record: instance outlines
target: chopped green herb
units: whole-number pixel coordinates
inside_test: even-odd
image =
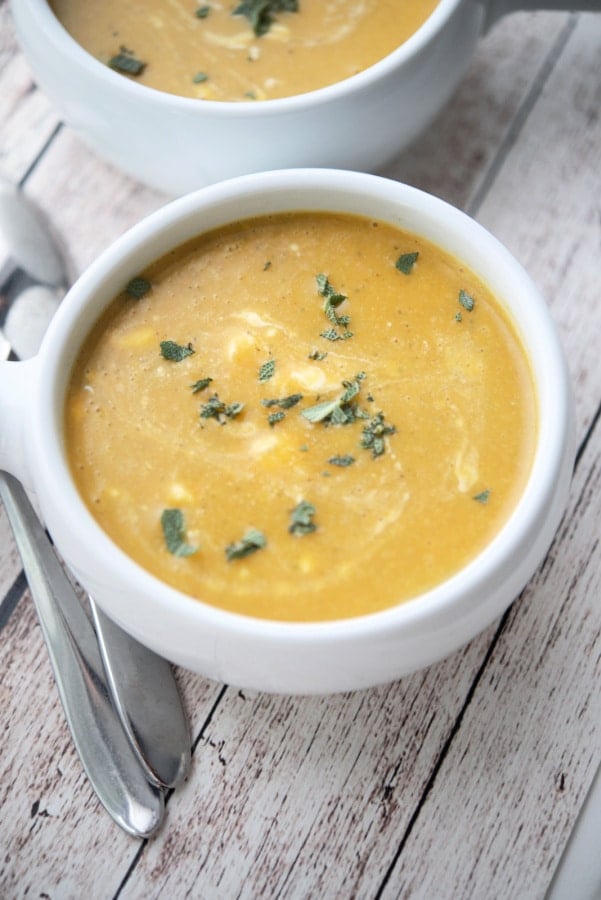
[[[319,273],[316,277],[318,292],[324,297],[331,300],[335,306],[339,305],[347,299],[346,295],[340,293],[335,290],[329,281],[328,277],[323,273]]]
[[[331,416],[335,409],[340,408],[340,398],[330,401],[325,401],[303,410],[300,414],[309,421],[314,424],[322,421],[326,421]]]
[[[353,332],[347,331],[341,334],[342,333],[337,332],[334,328],[330,328],[320,334],[320,336],[332,342],[340,340],[345,340],[353,337]]]
[[[342,326],[346,327],[350,322],[350,316],[346,315],[339,315],[336,311],[338,306],[348,299],[345,295],[336,291],[325,274],[321,273],[316,276],[318,293],[325,298],[323,308],[326,315],[332,325],[338,327]],[[338,332],[334,326],[319,335],[330,341],[335,341],[352,337],[353,333],[348,330],[343,333]]]
[[[396,261],[395,266],[401,272],[406,275],[410,274],[418,258],[419,254],[417,251],[400,255]]]
[[[309,359],[317,361],[320,361],[326,358],[328,354],[327,352],[321,352],[317,350],[313,350],[308,356]]]
[[[306,500],[301,500],[291,512],[291,523],[289,527],[289,533],[301,536],[314,532],[317,527],[312,520],[316,511],[314,506]]]
[[[267,408],[277,406],[281,409],[290,409],[303,399],[303,395],[299,393],[293,394],[283,398],[262,399],[261,404]]]
[[[197,8],[195,12],[195,17],[202,19],[206,18],[210,13],[211,8],[207,5],[204,5]]]
[[[363,428],[360,446],[366,449],[370,449],[374,458],[383,454],[385,450],[385,446],[384,437],[396,433],[396,429],[394,425],[387,425],[384,421],[384,415],[381,411],[374,415]]]
[[[458,322],[462,322],[463,318],[462,314],[459,310],[455,315],[455,320]]]
[[[325,299],[324,304],[324,311],[329,320],[335,325],[348,325],[350,321],[349,315],[339,316],[336,312],[337,307],[347,300],[347,296],[336,291],[330,283],[328,277],[324,274],[318,274],[316,278],[318,293],[322,295]]]
[[[286,413],[280,410],[270,414],[268,417],[268,421],[269,425],[273,427],[277,423],[285,418]]]
[[[190,342],[185,346],[179,344],[171,340],[167,340],[165,341],[161,341],[160,345],[161,355],[167,360],[179,362],[191,355],[195,352]]]
[[[254,528],[249,528],[240,540],[227,546],[225,550],[227,561],[244,558],[249,555],[266,546],[267,541],[263,533]]]
[[[472,499],[482,504],[486,504],[488,502],[491,492],[488,488],[476,494]]]
[[[216,393],[211,397],[201,407],[199,416],[203,419],[215,418],[221,424],[225,424],[227,419],[236,418],[244,408],[244,403],[236,402],[227,404],[219,398]]]
[[[334,295],[334,298],[331,296],[327,298],[324,304],[324,311],[329,320],[335,325],[348,325],[350,321],[350,316],[346,315],[341,316],[336,313],[336,309],[338,305],[348,298],[342,295]]]
[[[244,0],[233,10],[233,15],[244,15],[248,20],[256,36],[261,36],[267,33],[274,21],[275,15],[280,12],[297,12],[299,7],[298,0]]]
[[[334,328],[330,328],[325,331],[320,333],[320,336],[328,340],[333,342],[342,339],[342,335],[339,334]]]
[[[205,377],[198,380],[190,386],[193,393],[197,393],[202,391],[206,389],[212,382],[213,378],[209,377]]]
[[[345,388],[345,391],[341,398],[341,404],[343,405],[348,403],[359,393],[360,387],[360,382],[366,378],[365,372],[359,372],[352,381],[345,380],[342,383]]]
[[[351,455],[338,455],[328,459],[328,462],[333,465],[340,467],[347,467],[351,465],[355,462],[355,458]]]
[[[178,557],[186,557],[195,553],[198,548],[187,543],[186,541],[184,515],[180,509],[164,509],[161,518],[161,525],[166,545],[169,552]]]
[[[202,405],[200,411],[200,417],[205,419],[214,418],[220,420],[224,414],[226,404],[218,398],[218,394],[214,394],[211,398]]]
[[[342,382],[345,391],[338,397],[329,401],[324,401],[301,411],[301,415],[313,424],[321,422],[328,424],[347,424],[358,418],[364,418],[366,414],[361,413],[355,404],[350,403],[358,395],[360,388],[360,383],[365,377],[365,373],[361,372],[356,375],[353,381],[346,380]]]
[[[289,409],[295,406],[299,402],[303,399],[303,395],[299,393],[296,393],[280,399],[278,404],[281,409]]]
[[[249,90],[244,93],[244,97],[245,97],[252,100],[256,100],[257,98],[255,92],[251,90]]]
[[[475,305],[475,301],[465,290],[461,289],[458,296],[458,301],[469,313],[473,310]]]
[[[136,276],[128,282],[125,288],[127,294],[137,300],[141,299],[143,297],[150,291],[152,286],[149,280],[141,276]]]
[[[109,59],[108,64],[109,67],[121,73],[136,76],[141,74],[146,67],[147,63],[137,59],[132,51],[128,50],[124,47],[121,47],[120,52]]]
[[[271,266],[272,264],[270,260],[267,260],[264,265],[263,267],[263,271],[267,271]]]
[[[275,359],[269,359],[268,361],[262,364],[259,370],[258,378],[259,382],[264,382],[270,380],[273,376],[275,372],[275,367],[276,363]]]
[[[197,84],[202,83],[207,81],[209,77],[207,73],[202,71],[199,71],[193,76],[192,81]]]

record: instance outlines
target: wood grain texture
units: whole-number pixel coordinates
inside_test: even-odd
[[[26,189],[29,197],[37,203],[51,221],[55,232],[65,251],[71,276],[76,277],[113,241],[134,224],[166,202],[166,198],[147,189],[97,158],[69,128],[63,128],[49,147],[27,181]]]
[[[554,57],[557,43],[562,41],[569,17],[563,14],[536,13],[510,16],[500,21],[480,43],[467,75],[453,96],[428,130],[391,165],[382,173],[432,193],[461,208],[467,208],[493,165],[505,140],[511,142],[516,120],[550,58]]]
[[[0,506],[0,611],[4,603],[2,599],[12,586],[21,569],[20,561],[10,533],[10,529],[3,506]]]
[[[499,896],[518,899],[543,897],[574,820],[574,811],[579,809],[601,758],[601,574],[599,564],[599,523],[601,519],[601,427],[598,423],[579,461],[569,508],[546,562],[511,610],[456,736],[395,869],[391,873],[382,897],[442,898]]]
[[[601,320],[599,308],[599,262],[601,247],[601,156],[601,16],[590,14],[574,19],[574,27],[564,48],[519,134],[519,139],[503,161],[478,213],[478,219],[510,249],[531,275],[548,301],[564,342],[574,384],[580,432],[584,433],[597,411],[601,397],[601,368],[599,364],[598,337]]]
[[[419,898],[542,898],[601,755],[600,631],[601,397],[599,276],[601,159],[601,17],[555,13],[517,14],[501,22],[481,43],[465,81],[428,133],[386,170],[388,174],[431,191],[471,211],[514,252],[540,286],[559,325],[575,382],[580,450],[569,508],[545,563],[504,618],[448,660],[385,688],[329,698],[288,698],[238,692],[185,672],[178,673],[192,722],[195,750],[191,778],[169,801],[165,828],[150,842],[133,841],[115,828],[93,797],[71,745],[6,520],[0,510],[0,599],[8,594],[9,616],[0,605],[0,715],[3,736],[0,758],[0,897],[72,898],[386,897]],[[51,220],[75,276],[116,237],[165,200],[99,160],[56,118],[15,46],[6,2],[0,1],[0,171],[19,181]]]
[[[0,174],[16,182],[21,181],[58,126],[58,119],[43,95],[35,85],[30,70],[18,49],[11,25],[7,3],[1,3],[0,11]]]
[[[581,451],[569,512],[545,563],[510,614],[458,734],[395,869],[390,874],[383,896],[441,897],[542,897],[568,833],[601,757],[600,627],[601,621],[599,558],[599,459],[601,440],[599,424],[587,435],[601,402],[601,367],[597,358],[601,319],[595,298],[601,236],[599,217],[601,110],[601,19],[582,15],[573,27],[514,144],[501,164],[477,217],[513,251],[545,292],[559,326],[574,379]],[[580,736],[576,749],[573,742],[575,732]]]
[[[0,702],[5,733],[0,760],[0,897],[7,898],[46,894],[51,897],[113,896],[143,842],[132,839],[113,825],[92,792],[70,739],[31,599],[27,591],[3,630],[0,645]],[[221,688],[208,681],[181,672],[180,684],[194,733],[198,733]],[[189,783],[192,790],[197,778],[194,769]],[[165,825],[165,832],[170,830],[170,810]]]
[[[418,801],[442,747],[448,738],[467,692],[485,655],[491,636],[490,631],[451,659],[389,687],[342,696],[321,698],[272,697],[228,690],[197,748],[196,791],[180,797],[173,813],[168,841],[148,846],[135,873],[146,884],[153,883],[152,897],[169,896],[175,891],[193,896],[290,897],[329,896],[334,887],[338,896],[369,896],[381,880]],[[123,889],[123,897],[139,897],[137,877]]]

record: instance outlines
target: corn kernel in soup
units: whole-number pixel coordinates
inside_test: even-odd
[[[144,0],[51,0],[51,5],[60,21],[81,46],[102,62],[148,86],[174,94],[201,99],[227,101],[269,99],[298,94],[331,84],[360,72],[392,52],[421,26],[437,4],[437,0],[415,0],[400,3],[396,0],[287,0],[203,3],[198,0]]]
[[[383,222],[342,214],[304,212],[247,220],[204,235],[174,251],[132,280],[93,329],[74,367],[66,401],[66,439],[73,476],[89,509],[111,538],[139,564],[165,582],[208,603],[251,616],[298,621],[328,620],[373,612],[407,600],[445,580],[477,555],[507,520],[529,475],[536,432],[536,404],[529,365],[511,322],[485,286],[459,262],[426,241]]]

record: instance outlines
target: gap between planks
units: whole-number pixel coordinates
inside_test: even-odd
[[[465,205],[465,211],[471,216],[476,217],[479,210],[491,189],[509,154],[552,73],[577,25],[579,15],[572,12],[542,64],[537,75],[534,79],[531,87],[515,114],[505,136],[475,189]]]
[[[15,611],[27,588],[27,581],[23,569],[21,569],[16,578],[5,594],[0,604],[0,632],[5,627],[14,611]]]
[[[485,657],[467,693],[465,701],[434,765],[430,777],[427,782],[391,863],[377,891],[374,896],[374,900],[379,900],[383,895],[385,889],[389,882],[400,859],[404,848],[418,819],[425,802],[433,787],[455,737],[458,732],[478,686],[497,645],[506,627],[512,611],[511,606],[504,614],[487,650]],[[580,444],[575,457],[574,474],[578,471],[580,462],[593,435],[601,420],[601,403],[590,426]],[[544,567],[549,557],[553,554],[554,548],[562,530],[560,525],[554,540],[545,557],[539,566],[539,571]]]
[[[193,740],[191,751],[193,756],[199,743],[202,739],[225,695],[230,686],[224,684],[200,728],[197,737]],[[117,900],[126,886],[131,876],[134,872],[148,844],[149,839],[145,837],[142,841],[126,873],[112,899]],[[174,792],[174,789],[170,789],[166,792],[165,799],[165,807],[169,801]]]
[[[32,160],[25,172],[20,179],[18,183],[19,187],[23,190],[28,180],[54,141],[63,129],[64,127],[64,123],[59,121],[53,130]]]

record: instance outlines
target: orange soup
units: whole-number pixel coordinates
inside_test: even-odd
[[[72,372],[66,403],[66,441],[73,475],[90,512],[116,543],[139,564],[165,582],[207,603],[251,616],[290,621],[331,620],[373,612],[407,600],[449,578],[479,553],[507,520],[529,476],[536,436],[536,400],[529,364],[510,320],[485,285],[459,262],[428,242],[385,223],[351,215],[302,212],[252,219],[212,231],[170,253],[126,285],[90,334]]]
[[[413,0],[401,3],[396,0],[250,0],[227,2],[192,0],[78,0],[50,0],[55,14],[78,43],[100,61],[148,86],[182,96],[211,100],[234,101],[278,98],[307,92],[350,77],[385,57],[411,36],[426,20],[437,4],[437,0]]]

